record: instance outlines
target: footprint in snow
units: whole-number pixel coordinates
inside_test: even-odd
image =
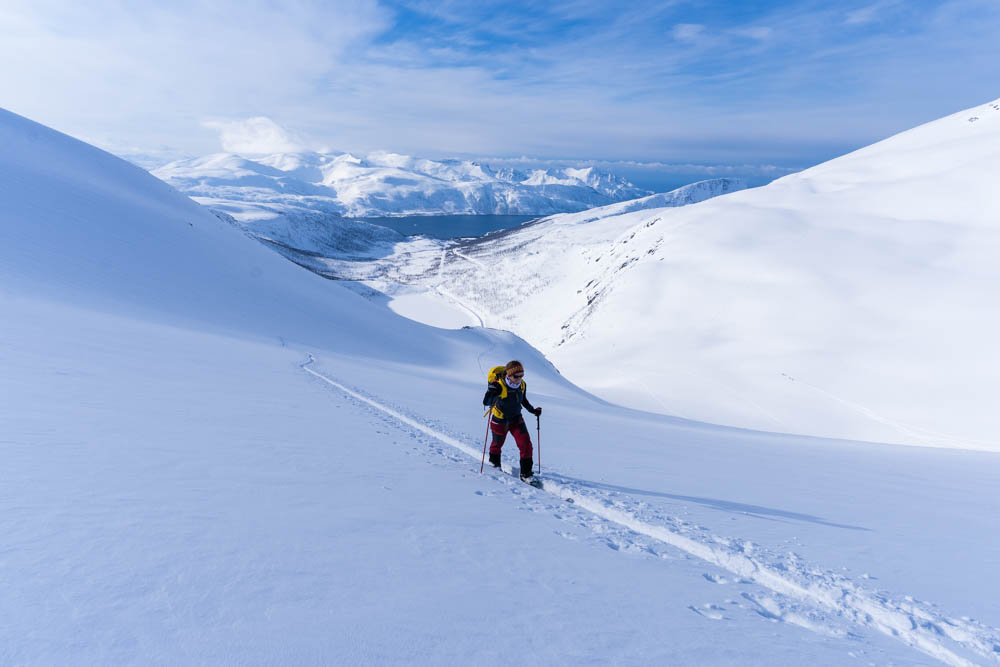
[[[696,607],[692,604],[688,608],[699,615],[712,620],[727,620],[723,613],[724,608],[714,604],[706,603],[700,607]]]

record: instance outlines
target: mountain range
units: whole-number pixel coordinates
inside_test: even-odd
[[[239,155],[224,153],[175,161],[153,170],[153,174],[201,203],[241,221],[274,217],[287,213],[317,212],[340,217],[482,214],[511,215],[538,215],[581,210],[651,194],[614,175],[592,168],[556,168],[525,171],[508,168],[494,169],[482,162],[454,160],[429,160],[380,151],[361,158],[350,154],[305,152],[267,155]]]

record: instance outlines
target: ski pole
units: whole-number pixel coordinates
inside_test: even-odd
[[[538,446],[538,470],[539,476],[542,472],[541,461],[541,448],[540,425],[540,415],[536,415],[537,434]]]
[[[486,450],[487,444],[489,437],[492,414],[487,421],[486,436],[484,442],[483,455],[481,463],[481,474],[483,473],[486,454]]]

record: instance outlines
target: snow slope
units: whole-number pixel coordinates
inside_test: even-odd
[[[421,281],[428,294],[473,311],[484,325],[512,330],[546,353],[571,380],[613,402],[699,420],[766,430],[875,441],[1000,450],[998,399],[1000,318],[990,306],[1000,288],[1000,200],[995,195],[1000,176],[1000,104],[992,103],[938,120],[769,185],[680,208],[635,210],[627,203],[581,213],[554,216],[534,225],[465,243],[451,250]],[[509,287],[497,276],[518,276]]]
[[[562,168],[524,172],[507,168],[498,170],[479,162],[452,160],[437,161],[384,152],[361,158],[348,154],[326,153],[305,153],[245,156],[226,153],[176,161],[154,170],[153,174],[209,207],[229,214],[241,222],[271,218],[281,214],[321,213],[334,216],[357,217],[446,214],[512,214],[541,215],[589,208],[649,194],[619,178],[592,168]]]
[[[747,432],[615,408],[569,385],[540,355],[510,334],[485,329],[439,330],[412,322],[288,262],[140,171],[106,154],[9,113],[0,112],[0,365],[0,448],[3,453],[0,660],[4,664],[184,663],[503,664],[531,658],[553,664],[855,664],[1000,663],[1000,585],[993,575],[1000,553],[994,534],[1000,457],[991,453],[879,446]],[[492,470],[480,475],[482,370],[513,355],[525,360],[532,399],[544,406],[542,458],[547,489],[539,491]]]

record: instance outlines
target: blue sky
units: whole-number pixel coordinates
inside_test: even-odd
[[[342,2],[169,2],[5,0],[0,10],[0,102],[2,106],[122,154],[202,154],[234,146],[327,148],[361,153],[381,149],[432,157],[457,156],[516,162],[589,161],[643,179],[684,182],[699,174],[754,175],[759,182],[830,158],[912,126],[1000,97],[1000,2],[996,0],[876,0],[763,2],[666,1],[662,2],[484,2],[351,0]]]

